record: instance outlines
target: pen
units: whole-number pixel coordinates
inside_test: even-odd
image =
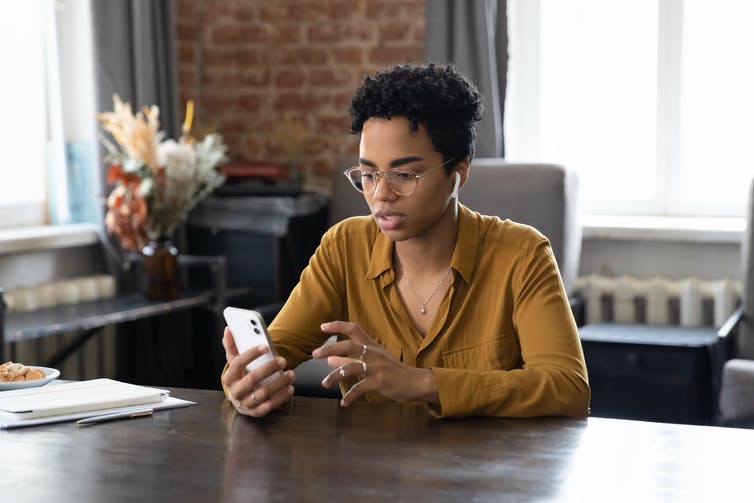
[[[151,416],[153,412],[152,408],[140,410],[99,415],[86,418],[77,421],[77,425],[84,426],[117,420]]]

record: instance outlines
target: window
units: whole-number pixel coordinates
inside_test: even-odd
[[[46,178],[48,127],[46,107],[47,100],[45,52],[45,2],[12,2],[2,4],[0,18],[0,50],[4,76],[0,81],[0,95],[3,105],[3,118],[0,122],[0,141],[3,145],[0,163],[0,227],[40,224],[45,221],[47,193]]]
[[[509,0],[510,62],[505,124],[507,157],[512,160],[536,160],[562,163],[580,172],[582,208],[588,214],[743,216],[748,184],[754,172],[754,120],[754,66],[748,63],[754,42],[754,1],[734,0]]]
[[[84,221],[83,213],[71,198],[96,198],[96,126],[95,121],[89,2],[73,0],[17,0],[0,3],[0,59],[3,63],[4,73],[13,77],[0,79],[3,118],[0,122],[0,143],[3,147],[0,159],[0,228]]]

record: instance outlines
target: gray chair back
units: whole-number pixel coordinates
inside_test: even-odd
[[[533,226],[549,239],[568,295],[572,294],[577,276],[580,261],[582,234],[578,206],[578,178],[575,172],[557,164],[510,163],[498,158],[481,158],[473,161],[467,182],[459,193],[460,201],[472,209],[486,215],[492,215]]]

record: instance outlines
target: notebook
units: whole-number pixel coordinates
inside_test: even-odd
[[[164,401],[170,395],[167,390],[135,385],[104,378],[82,381],[70,382],[56,385],[7,391],[0,393],[0,419],[3,414],[8,419],[19,421],[43,418],[146,404],[157,404]]]

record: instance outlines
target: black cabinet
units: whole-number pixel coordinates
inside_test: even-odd
[[[715,330],[711,328],[693,328],[616,324],[592,324],[580,327],[580,335],[587,365],[592,393],[591,414],[595,416],[690,424],[710,424],[714,422],[722,358],[722,346]]]
[[[297,282],[301,272],[319,243],[322,235],[326,229],[327,209],[327,198],[321,194],[303,193],[296,196],[209,197],[200,203],[191,214],[188,221],[187,240],[190,253],[201,254],[221,254],[227,257],[228,282],[230,287],[253,287],[249,305],[259,305],[277,301],[284,301]]]

